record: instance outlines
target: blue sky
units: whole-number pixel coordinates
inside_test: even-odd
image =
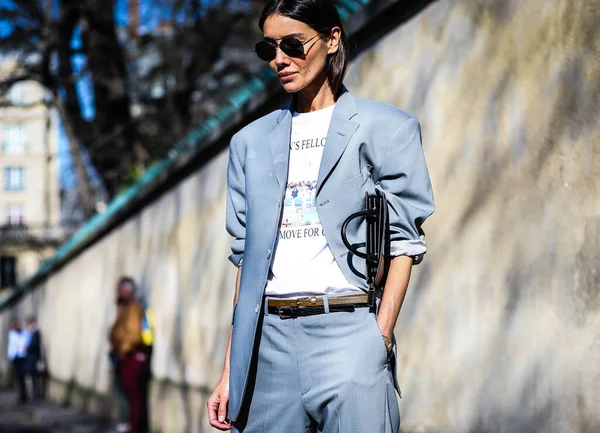
[[[62,124],[60,125],[59,132],[58,151],[60,172],[59,179],[61,188],[66,189],[70,189],[76,187],[76,177],[73,168],[73,162],[69,150],[69,143]],[[76,82],[76,86],[83,118],[87,120],[92,120],[95,115],[95,110],[93,96],[89,74],[86,74]],[[76,55],[72,57],[72,67],[75,74],[80,73],[85,65],[86,59],[84,55]],[[79,49],[81,46],[80,32],[78,28],[74,34],[71,43],[72,49]]]

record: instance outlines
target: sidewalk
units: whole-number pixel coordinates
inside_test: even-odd
[[[17,396],[15,392],[4,388],[0,388],[0,433],[114,433],[115,429],[112,422],[87,415],[73,409],[45,402],[39,402],[31,403],[21,406],[17,404]]]

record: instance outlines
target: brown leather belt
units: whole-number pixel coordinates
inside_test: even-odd
[[[269,298],[267,301],[267,308],[268,314],[278,315],[281,319],[286,319],[304,316],[323,314],[326,312],[324,297],[320,296],[313,296],[294,299],[277,299]],[[352,312],[356,308],[368,307],[368,295],[364,294],[359,294],[355,295],[350,295],[338,296],[327,298],[328,312]]]
[[[277,299],[269,298],[267,302],[267,307],[295,307],[318,306],[324,306],[324,301],[322,296],[313,296],[309,297],[306,297],[294,299]],[[351,295],[328,297],[328,305],[366,304],[368,301],[368,296],[365,294],[358,294],[354,295]]]

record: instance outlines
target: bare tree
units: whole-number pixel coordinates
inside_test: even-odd
[[[154,0],[142,3],[132,0],[128,2],[129,26],[120,26],[116,21],[115,0],[5,0],[0,3],[0,22],[5,30],[0,36],[0,55],[14,59],[14,66],[9,75],[0,78],[0,94],[4,94],[18,81],[35,80],[45,88],[50,96],[49,103],[56,107],[64,127],[77,179],[80,199],[85,215],[89,217],[94,213],[97,190],[102,188],[111,197],[128,184],[153,161],[164,156],[174,141],[209,114],[211,105],[206,103],[208,99],[219,97],[227,83],[234,84],[256,68],[256,64],[242,57],[227,60],[227,50],[232,48],[232,39],[243,52],[251,52],[251,45],[244,42],[256,37],[255,17],[260,5],[251,0],[238,2],[234,5],[226,1],[208,6],[202,0]],[[94,182],[86,156],[98,176],[100,182]],[[156,18],[145,23],[139,14]]]

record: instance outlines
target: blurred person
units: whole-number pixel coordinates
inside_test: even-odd
[[[118,433],[126,433],[131,430],[131,426],[129,422],[130,418],[130,413],[127,399],[124,392],[123,385],[120,375],[119,368],[119,358],[112,348],[109,351],[109,361],[112,368],[112,373],[114,392],[116,400],[117,412],[117,421],[116,429]],[[117,318],[124,314],[127,307],[123,302],[119,303],[119,292],[121,289],[122,284],[118,282],[116,289],[115,298],[116,316]],[[111,337],[112,327],[109,331],[109,342]]]
[[[26,352],[26,375],[30,378],[32,385],[33,399],[38,400],[42,398],[41,387],[40,367],[42,362],[42,345],[41,334],[37,324],[37,320],[35,316],[31,316],[27,319]]]
[[[26,334],[22,328],[19,319],[13,319],[8,336],[8,343],[7,356],[13,367],[13,371],[17,384],[19,393],[18,400],[20,404],[25,404],[28,399],[26,383],[25,379],[26,377]]]
[[[116,399],[117,413],[117,422],[116,429],[118,433],[126,433],[130,431],[131,427],[129,422],[130,414],[127,400],[125,396],[118,368],[118,358],[114,352],[110,349],[109,354],[109,359],[112,369],[112,374],[114,394]],[[120,316],[118,312],[116,316]],[[119,305],[117,309],[121,308]]]
[[[399,432],[400,416],[396,396],[397,386],[393,330],[404,298],[413,264],[419,262],[426,250],[421,224],[434,211],[433,195],[421,143],[420,125],[416,118],[392,106],[355,97],[342,85],[349,54],[344,30],[333,0],[268,0],[258,21],[264,39],[256,44],[255,53],[268,64],[292,99],[289,105],[249,124],[231,138],[228,172],[227,229],[233,239],[231,260],[238,268],[232,325],[222,376],[207,403],[210,424],[218,429],[249,433],[382,433]],[[364,210],[365,192],[371,195],[381,192],[388,201],[391,261],[384,292],[378,291],[376,303],[368,302],[365,260],[350,254],[341,239],[341,225],[349,215]],[[292,197],[298,196],[298,185],[316,182],[316,216],[311,227],[301,227],[302,220],[287,227],[281,224],[282,202],[287,185],[293,184]],[[366,245],[366,222],[351,224],[346,232],[350,243]],[[290,142],[308,145],[291,146]]]
[[[121,277],[117,285],[117,316],[110,332],[111,353],[116,361],[116,369],[120,379],[119,384],[127,401],[129,416],[129,430],[133,433],[148,433],[148,390],[153,340],[153,317],[144,300],[138,299],[136,295],[136,286],[134,280],[129,277]],[[127,426],[120,425],[121,430]]]

